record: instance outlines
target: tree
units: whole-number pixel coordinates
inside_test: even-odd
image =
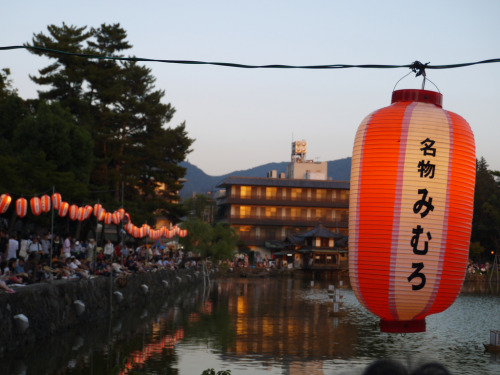
[[[184,199],[183,204],[184,208],[187,213],[189,217],[195,217],[200,218],[205,221],[210,223],[214,222],[215,210],[216,212],[215,202],[209,196],[202,194],[197,194],[192,197]]]
[[[86,68],[91,61],[74,56],[49,51],[33,50],[29,51],[35,54],[45,56],[57,60],[43,69],[39,70],[40,76],[29,76],[37,84],[50,86],[47,91],[39,91],[39,96],[40,100],[56,101],[60,102],[63,107],[68,107],[72,113],[79,119],[81,115],[85,113],[86,108],[85,103],[81,100],[83,92],[86,73]],[[86,30],[86,26],[83,27],[69,26],[63,22],[63,26],[48,25],[49,36],[42,33],[34,34],[32,41],[32,45],[44,48],[50,50],[58,50],[73,53],[83,53],[83,44],[93,33]]]
[[[476,178],[474,202],[474,211],[472,227],[471,242],[476,245],[471,246],[471,257],[478,257],[482,254],[489,254],[491,250],[499,251],[500,237],[500,195],[499,172],[493,172],[488,169],[488,165],[485,159],[482,158],[476,162]],[[487,251],[479,251],[482,248]]]
[[[51,50],[47,51],[37,50],[31,51],[56,61],[40,71],[40,76],[30,77],[38,84],[48,86],[48,90],[39,93],[41,99],[60,103],[63,108],[68,108],[82,130],[90,133],[93,148],[90,154],[92,165],[89,181],[91,190],[103,191],[99,201],[113,207],[119,207],[123,193],[127,208],[136,222],[151,220],[155,213],[163,215],[176,222],[185,213],[178,204],[178,192],[182,187],[180,181],[187,171],[178,165],[187,155],[194,140],[188,137],[184,123],[174,127],[167,127],[175,112],[173,106],[163,103],[164,91],[155,89],[155,79],[149,69],[136,63],[111,59],[89,59],[57,53],[52,50],[97,55],[118,56],[131,47],[127,40],[127,32],[118,24],[103,24],[97,28],[68,26],[64,22],[61,27],[53,25],[48,26],[48,35],[41,33],[35,34],[32,43]],[[81,173],[86,171],[86,165],[82,165]]]
[[[204,257],[209,257],[215,260],[231,259],[236,248],[237,236],[233,229],[229,225],[222,223],[218,223],[213,226],[199,218],[191,218],[183,223],[183,228],[188,230],[188,236],[180,239],[186,251],[198,252]]]

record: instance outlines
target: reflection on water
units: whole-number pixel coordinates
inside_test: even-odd
[[[500,329],[500,284],[474,283],[465,285],[457,301],[445,312],[427,317],[427,332],[403,335],[379,333],[378,318],[365,311],[358,303],[345,279],[340,287],[340,280],[318,282],[312,287],[309,280],[270,278],[266,279],[236,279],[220,280],[214,284],[210,292],[199,289],[186,290],[180,297],[153,301],[148,307],[130,311],[90,327],[81,327],[61,336],[12,353],[0,360],[0,374],[200,374],[207,368],[231,370],[232,374],[360,374],[364,368],[378,358],[391,357],[402,361],[411,368],[422,361],[436,360],[444,364],[455,374],[500,374],[500,356],[484,351],[483,343],[489,342],[489,329]],[[333,304],[327,293],[328,284],[335,284],[341,295],[340,312],[333,313]]]

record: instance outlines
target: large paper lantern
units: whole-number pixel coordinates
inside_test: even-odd
[[[40,201],[41,209],[43,213],[47,213],[50,211],[51,207],[51,198],[47,195],[43,195],[40,197]]]
[[[425,316],[443,311],[453,303],[459,292],[464,279],[468,255],[472,217],[475,176],[475,150],[473,134],[467,122],[456,114],[442,109],[442,94],[424,90],[398,90],[393,93],[392,105],[374,112],[365,118],[358,129],[353,150],[350,189],[349,240],[349,267],[351,283],[356,296],[364,307],[381,318],[381,330],[385,332],[425,332]]]
[[[0,197],[0,214],[4,214],[8,209],[12,200],[11,196],[7,194],[2,194]]]
[[[32,197],[30,200],[30,205],[32,213],[36,216],[38,216],[40,215],[42,211],[40,199],[39,197]]]
[[[27,213],[27,201],[26,199],[21,197],[16,200],[16,214],[21,218],[23,218]]]

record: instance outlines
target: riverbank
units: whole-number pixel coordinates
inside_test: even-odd
[[[139,273],[123,278],[95,277],[88,279],[55,280],[49,283],[45,282],[16,288],[16,294],[0,293],[0,320],[2,328],[0,332],[0,355],[24,345],[32,343],[66,331],[72,327],[89,323],[106,317],[112,314],[142,305],[146,305],[153,300],[161,299],[186,287],[204,282],[201,272],[185,270],[178,271],[160,270],[153,272]]]

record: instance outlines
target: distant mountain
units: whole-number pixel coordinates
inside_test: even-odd
[[[230,176],[257,177],[266,177],[267,173],[272,170],[276,170],[278,174],[286,172],[289,162],[269,163],[249,169],[236,171],[224,175],[216,176],[209,176],[196,166],[188,162],[182,162],[180,165],[188,169],[185,177],[187,181],[180,193],[182,199],[188,198],[194,194],[205,194],[208,192],[216,190],[216,186],[226,178]],[[351,157],[328,162],[328,178],[335,180],[340,180],[345,181],[350,180]]]

